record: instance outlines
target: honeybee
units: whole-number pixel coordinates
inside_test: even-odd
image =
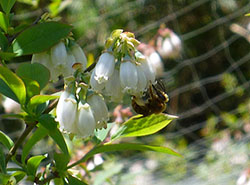
[[[166,104],[169,100],[168,95],[166,94],[164,85],[161,81],[157,81],[155,85],[151,83],[148,88],[145,92],[142,97],[138,97],[134,96],[132,98],[132,106],[135,112],[139,113],[137,114],[142,114],[143,116],[147,116],[153,114],[158,114],[163,112],[166,108]]]

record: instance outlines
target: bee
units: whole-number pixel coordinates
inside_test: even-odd
[[[142,97],[138,97],[134,96],[132,98],[132,106],[135,112],[139,113],[137,114],[142,114],[143,116],[147,116],[153,114],[158,114],[163,112],[166,108],[166,104],[169,100],[167,93],[166,95],[164,84],[161,82],[163,81],[157,81],[155,85],[151,83],[148,88],[145,92]]]

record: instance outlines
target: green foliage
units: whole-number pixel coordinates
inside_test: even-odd
[[[74,185],[72,184],[77,185],[87,185],[87,183],[83,182],[83,181],[78,179],[78,178],[71,176],[73,175],[68,175],[67,180],[68,178],[69,185]]]
[[[51,47],[60,41],[61,39],[66,37],[70,32],[72,28],[71,26],[64,24],[63,24],[56,22],[44,22],[46,23],[41,23],[29,28],[24,31],[19,35],[18,34],[17,38],[12,42],[13,52],[17,54],[17,56],[26,55],[35,53],[39,53],[49,49]]]
[[[46,157],[42,155],[38,155],[38,156],[31,157],[27,162],[27,175],[35,176],[36,174],[37,169],[43,159],[47,158]]]
[[[9,24],[7,16],[2,12],[0,10],[0,29],[1,27],[6,34],[8,31]]]
[[[52,100],[58,98],[58,96],[44,95],[37,95],[35,96],[34,96],[31,98],[29,103],[28,104],[28,108],[31,110],[35,110],[33,109],[37,107],[37,106],[42,104],[50,100]]]
[[[5,173],[6,173],[6,166],[4,153],[2,148],[0,146],[0,172]]]
[[[24,163],[26,158],[29,154],[32,148],[35,144],[46,136],[47,136],[49,131],[43,127],[39,126],[41,127],[38,127],[37,129],[25,144],[23,148],[21,159],[22,163]]]
[[[22,78],[23,79],[28,79],[37,81],[40,87],[40,91],[41,90],[48,84],[50,77],[50,73],[48,69],[44,66],[42,64],[36,63],[32,64],[28,63],[24,63],[19,66],[16,72],[18,76]]]
[[[0,0],[0,2],[2,9],[6,12],[4,13],[9,14],[11,9],[15,3],[17,1],[15,0]]]
[[[38,120],[41,125],[42,126],[48,130],[49,134],[49,135],[55,142],[57,144],[64,154],[69,155],[68,149],[63,136],[59,129],[57,127],[58,124],[57,123],[51,115],[47,114],[42,114],[44,115],[40,116]]]
[[[8,45],[8,41],[4,34],[0,31],[0,52],[1,50],[4,51],[7,49]]]
[[[10,89],[13,93],[9,93],[12,94],[14,93],[16,97],[18,98],[18,102],[21,104],[25,104],[26,98],[26,89],[23,81],[14,73],[7,68],[2,66],[0,66],[0,78],[9,88],[6,89],[6,86],[3,85],[0,89],[5,88],[2,90],[0,90],[0,92],[7,96],[8,97],[12,98],[13,96],[10,97],[8,93],[11,91],[9,91]],[[0,83],[1,86],[3,83]],[[15,98],[12,99],[16,100]],[[7,94],[4,94],[5,93]]]
[[[54,157],[56,169],[60,172],[60,171],[64,171],[66,169],[67,165],[70,160],[70,156],[68,155],[66,155],[62,153],[54,153]]]
[[[159,152],[167,154],[176,156],[181,157],[181,155],[171,149],[166,147],[156,146],[145,145],[141,144],[133,143],[123,143],[119,144],[106,144],[98,146],[93,149],[85,155],[82,161],[83,162],[85,161],[94,155],[98,153],[110,152],[119,151],[135,150],[140,151],[152,151]]]
[[[112,140],[114,140],[121,137],[127,137],[144,136],[153,134],[166,126],[174,119],[177,117],[164,114],[153,114],[153,115],[145,117],[140,116],[142,115],[135,116],[131,118],[126,122],[124,124],[117,132],[116,134],[112,136]]]
[[[1,131],[0,132],[0,141],[3,145],[9,149],[12,149],[10,148],[14,145],[13,141],[8,137],[10,136],[8,136],[4,133]]]

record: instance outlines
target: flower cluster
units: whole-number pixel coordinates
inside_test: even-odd
[[[85,55],[83,51],[78,44],[74,43],[71,46],[67,47],[65,46],[64,42],[59,42],[59,43],[52,47],[49,51],[41,53],[33,54],[31,63],[35,63],[35,62],[43,64],[46,67],[50,70],[51,78],[53,82],[57,81],[59,76],[62,75],[65,77],[67,77],[71,75],[73,75],[74,71],[72,67],[74,63],[81,63],[83,69],[85,69],[86,68],[87,60]]]
[[[75,89],[69,86],[62,93],[59,100],[56,111],[57,116],[57,120],[60,124],[61,128],[68,132],[76,135],[80,137],[87,137],[93,134],[95,129],[100,129],[104,127],[105,129],[108,119],[108,111],[107,107],[103,98],[100,94],[94,93],[88,95],[86,99],[80,98],[79,94],[75,94]]]
[[[179,57],[181,53],[181,49],[182,47],[180,38],[171,30],[167,28],[160,28],[158,31],[158,36],[156,40],[156,49],[163,59],[169,59],[167,58],[175,59]]]
[[[135,48],[139,45],[139,41],[137,41],[132,33],[128,32],[123,32],[123,30],[115,30],[107,40],[105,46],[105,51],[101,54],[92,74],[90,80],[90,85],[94,91],[101,92],[110,97],[111,101],[118,102],[122,100],[124,92],[135,96],[141,96],[150,83],[153,83],[155,80],[155,74],[153,69],[151,65],[148,61],[146,57]]]

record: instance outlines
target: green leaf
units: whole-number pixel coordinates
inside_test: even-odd
[[[5,12],[6,14],[10,13],[11,8],[12,8],[16,1],[17,0],[0,0],[0,3],[2,8]]]
[[[167,147],[156,146],[146,145],[134,143],[123,143],[119,144],[106,144],[98,146],[94,148],[90,151],[79,161],[78,161],[79,163],[84,162],[86,162],[88,159],[96,154],[101,153],[107,152],[122,151],[132,150],[143,151],[151,151],[165,153],[167,154],[176,156],[181,157],[181,155],[171,149]]]
[[[86,185],[88,184],[84,182],[75,177],[71,176],[73,175],[68,175],[67,180],[68,178],[69,185]]]
[[[14,144],[12,140],[4,133],[1,131],[0,132],[0,142],[6,147],[10,150],[11,148]]]
[[[15,94],[14,93],[4,81],[0,78],[0,93],[8,97],[17,102],[19,102],[19,101]]]
[[[66,37],[70,32],[72,28],[71,26],[64,24],[63,24],[56,22],[46,22],[44,23],[38,24],[24,31],[19,35],[17,37],[13,42],[12,44],[14,53],[17,53],[18,56],[25,55],[42,52],[49,49],[51,47],[60,41],[61,39]]]
[[[69,155],[68,149],[66,143],[62,134],[58,128],[57,127],[57,123],[52,116],[48,114],[43,114],[45,115],[40,116],[38,120],[41,125],[49,131],[49,135],[55,142],[57,144],[64,154]]]
[[[5,156],[2,148],[0,146],[0,171],[5,174],[6,174],[6,169]]]
[[[27,165],[27,174],[30,175],[35,176],[36,174],[37,169],[43,159],[47,158],[46,157],[42,155],[39,155],[37,156],[32,157],[28,160]]]
[[[56,169],[59,171],[64,171],[66,169],[67,165],[68,164],[70,160],[70,156],[68,155],[66,155],[62,153],[54,153],[54,157]]]
[[[0,58],[4,60],[8,60],[7,61],[15,57],[17,55],[14,53],[8,52],[4,52],[0,50]]]
[[[18,76],[7,68],[2,66],[0,66],[0,79],[2,79],[6,84],[14,93],[18,99],[20,104],[25,104],[26,98],[26,91],[24,83]]]
[[[48,84],[50,78],[50,74],[49,70],[43,65],[38,63],[29,64],[31,63],[24,63],[19,66],[16,72],[18,76],[19,76],[23,79],[24,78],[26,78],[37,81],[39,83],[41,90]]]
[[[31,98],[29,103],[28,104],[28,108],[31,109],[32,109],[38,106],[39,105],[44,103],[50,100],[52,100],[58,98],[59,98],[59,96],[43,95],[37,95]]]
[[[2,12],[0,10],[0,27],[5,31],[3,32],[7,33],[9,25],[8,19],[6,15]]]
[[[27,78],[21,77],[25,85],[26,89],[26,104],[28,100],[32,97],[38,94],[40,94],[40,87],[37,81],[32,80]]]
[[[172,120],[178,118],[175,116],[173,116],[165,114],[152,114],[152,115],[145,117],[143,117],[140,115],[135,116],[130,119],[126,122],[124,124],[117,132],[117,133],[112,136],[111,139],[114,140],[121,137],[127,137],[144,136],[153,134],[165,127],[169,124]]]
[[[17,171],[13,173],[12,176],[14,176],[16,180],[17,183],[23,179],[26,175],[27,174],[23,171]]]
[[[22,163],[24,163],[32,148],[35,144],[46,136],[48,135],[48,130],[43,127],[39,126],[41,127],[38,127],[37,129],[25,144],[23,148],[21,159]]]
[[[0,50],[5,51],[7,49],[8,45],[8,41],[4,34],[0,31]]]
[[[104,141],[108,134],[113,124],[112,123],[108,123],[110,124],[107,124],[107,128],[105,129],[100,130],[96,130],[95,129],[94,134],[100,142]]]

